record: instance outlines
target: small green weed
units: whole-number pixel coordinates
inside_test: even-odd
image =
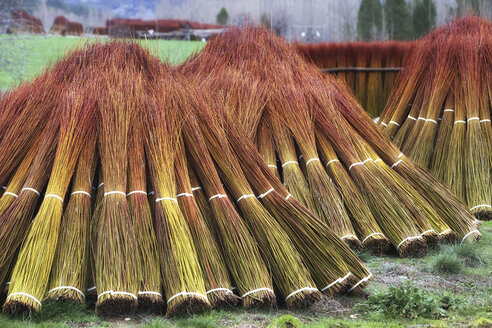
[[[452,255],[447,253],[443,253],[435,257],[435,259],[431,262],[431,266],[432,272],[445,275],[462,273],[461,272],[464,270],[462,260]]]
[[[395,317],[416,318],[421,317],[435,319],[446,317],[449,309],[455,307],[456,303],[453,294],[437,295],[415,287],[410,283],[405,283],[398,287],[392,286],[386,290],[372,294],[366,301],[356,305],[353,310],[363,313],[372,314],[377,313],[389,317]]]
[[[280,317],[271,322],[268,326],[268,328],[291,328],[302,327],[302,325],[301,321],[297,318],[291,315],[284,315]]]

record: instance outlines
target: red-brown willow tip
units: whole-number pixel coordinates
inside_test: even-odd
[[[401,73],[391,94],[390,99],[381,117],[379,124],[386,135],[393,139],[398,147],[418,164],[429,169],[466,204],[469,210],[479,219],[492,219],[492,178],[490,137],[491,133],[490,112],[490,72],[491,68],[490,55],[492,47],[492,22],[473,16],[468,16],[456,20],[434,31],[418,43],[412,56],[408,59],[405,71]]]

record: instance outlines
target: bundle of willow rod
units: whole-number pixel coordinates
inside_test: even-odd
[[[233,293],[228,271],[215,239],[208,226],[196,202],[191,183],[186,156],[183,143],[179,149],[175,163],[178,190],[177,198],[181,208],[187,220],[197,252],[198,259],[202,269],[207,296],[213,308],[235,305],[240,299]]]
[[[46,298],[51,299],[64,299],[85,304],[88,279],[89,247],[89,227],[92,210],[92,204],[91,197],[93,180],[97,162],[97,157],[95,149],[96,141],[95,127],[92,126],[88,133],[87,141],[80,155],[73,180],[69,201],[65,210],[60,229],[60,235],[51,273],[49,287]]]
[[[399,77],[395,88],[379,122],[380,126],[386,135],[393,139],[398,147],[418,164],[429,169],[461,199],[465,202],[478,219],[488,220],[492,218],[492,171],[490,147],[491,112],[490,99],[490,72],[491,68],[490,55],[492,47],[492,23],[472,16],[459,19],[431,33],[416,47],[414,55],[408,61],[407,69]]]
[[[93,220],[93,245],[95,280],[97,292],[96,313],[104,314],[127,313],[137,309],[137,295],[139,287],[137,272],[137,259],[134,255],[137,250],[134,228],[126,196],[127,178],[127,164],[128,136],[130,121],[133,116],[132,112],[140,104],[138,100],[143,91],[142,80],[131,64],[125,69],[116,68],[110,60],[107,69],[96,83],[100,91],[100,98],[98,102],[98,147],[101,159],[102,177],[104,184],[104,191],[103,198],[97,206]]]
[[[162,65],[162,79],[148,88],[155,88],[150,96],[145,123],[149,133],[146,138],[146,148],[149,159],[151,178],[155,193],[155,225],[164,289],[167,301],[167,315],[174,315],[184,311],[191,312],[198,312],[211,307],[206,294],[204,279],[190,230],[176,197],[177,191],[174,163],[180,145],[179,140],[181,129],[180,117],[187,114],[179,111],[181,104],[177,95],[179,88],[185,87],[183,82],[170,74],[169,68]]]
[[[74,88],[66,93],[61,103],[60,116],[60,136],[51,174],[43,201],[21,249],[13,271],[8,295],[4,307],[5,311],[40,310],[41,301],[46,291],[58,240],[63,208],[63,201],[74,169],[79,155],[87,137],[86,131],[93,117],[94,110],[91,97],[84,93],[84,85],[74,85]]]
[[[339,80],[345,82],[355,93],[361,104],[371,117],[378,117],[384,108],[399,71],[404,65],[404,61],[412,52],[417,42],[393,41],[373,41],[368,42],[323,43],[313,44],[295,44],[295,48],[301,55],[321,69],[325,69]],[[386,67],[390,70],[383,71]]]
[[[5,286],[15,263],[19,247],[24,239],[39,203],[40,193],[45,187],[49,177],[46,173],[51,171],[52,166],[57,144],[59,121],[53,118],[41,134],[41,139],[26,179],[21,190],[11,205],[0,217],[0,242],[2,246],[2,251],[0,254],[0,285],[2,289]]]
[[[137,263],[137,272],[139,281],[138,300],[138,304],[139,310],[145,311],[150,310],[154,312],[159,313],[163,311],[165,304],[161,291],[162,285],[157,244],[149,202],[147,195],[147,180],[146,163],[144,147],[144,122],[145,114],[143,105],[136,108],[136,113],[130,128],[128,159],[128,180],[127,197],[130,211],[135,231],[135,235],[137,246],[137,251],[135,255]]]

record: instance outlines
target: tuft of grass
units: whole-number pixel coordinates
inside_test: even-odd
[[[466,243],[464,244],[454,245],[453,249],[453,253],[458,257],[463,260],[464,264],[468,267],[475,268],[484,264],[485,262],[475,244],[470,244]]]
[[[452,254],[443,253],[434,258],[431,264],[431,270],[433,273],[445,275],[461,273],[464,269],[462,260],[451,255]]]
[[[272,321],[267,327],[268,328],[294,328],[301,327],[303,326],[301,321],[297,318],[291,315],[284,315]]]

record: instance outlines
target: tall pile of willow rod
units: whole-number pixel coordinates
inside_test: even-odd
[[[138,300],[138,306],[139,310],[146,311],[150,310],[157,313],[162,312],[165,307],[164,299],[161,292],[162,286],[157,241],[153,225],[153,221],[147,193],[147,178],[146,161],[144,147],[144,106],[139,106],[136,110],[135,118],[132,121],[130,129],[128,163],[128,177],[127,198],[135,232],[135,236],[137,245],[137,251],[135,255],[137,260],[137,272],[139,281]]]
[[[201,119],[201,128],[208,148],[215,162],[223,181],[236,201],[236,203],[258,244],[266,262],[272,269],[273,280],[281,295],[285,297],[286,304],[290,307],[308,304],[319,298],[319,294],[312,280],[308,271],[303,264],[300,257],[290,239],[279,224],[261,204],[254,194],[252,189],[243,173],[239,163],[233,153],[228,144],[226,133],[222,128],[221,115],[234,115],[234,113],[221,113],[221,109],[224,110],[225,102],[220,103],[220,97],[216,97],[217,102],[208,101],[208,106],[200,106],[197,114]],[[189,98],[191,92],[186,92]],[[203,94],[207,93],[205,88]]]
[[[133,111],[140,105],[139,99],[143,91],[143,83],[134,66],[129,63],[127,68],[117,68],[110,57],[106,63],[107,67],[96,84],[99,88],[98,115],[98,147],[101,159],[102,177],[104,184],[104,191],[103,198],[97,206],[93,218],[93,236],[92,240],[94,259],[95,283],[97,290],[96,313],[101,314],[119,314],[134,311],[137,307],[137,298],[139,283],[137,272],[137,259],[134,255],[137,250],[134,228],[126,196],[128,165],[127,151],[128,147],[128,137],[130,122],[134,116]],[[119,44],[121,52],[114,55],[114,60],[125,58],[126,53],[125,44]]]
[[[179,145],[179,139],[181,131],[180,117],[187,114],[179,111],[180,100],[177,94],[184,84],[181,80],[171,75],[168,67],[162,66],[162,79],[148,88],[155,88],[150,96],[145,120],[146,128],[149,132],[146,138],[146,151],[149,163],[152,182],[155,192],[155,225],[163,282],[167,303],[167,315],[173,315],[185,312],[196,312],[211,308],[207,297],[203,275],[188,224],[176,198],[177,190],[174,163]]]
[[[492,47],[492,23],[477,17],[470,16],[458,19],[436,30],[423,39],[416,48],[414,54],[408,61],[407,69],[400,75],[379,123],[385,134],[394,139],[398,147],[408,156],[424,167],[429,168],[457,196],[466,203],[469,209],[479,219],[490,219],[492,211],[492,200],[490,150],[486,138],[487,128],[490,124],[490,104],[487,99],[490,79],[490,54]]]
[[[65,210],[60,229],[60,234],[52,268],[48,290],[46,298],[70,300],[83,304],[86,300],[86,292],[88,280],[89,244],[90,219],[92,214],[92,186],[97,162],[96,145],[96,134],[95,127],[91,126],[88,132],[87,140],[80,155],[76,168],[69,200]]]
[[[206,290],[206,294],[213,308],[228,306],[232,306],[240,300],[233,292],[229,274],[224,260],[214,237],[209,228],[196,202],[189,174],[184,145],[181,145],[176,156],[175,167],[176,171],[177,187],[177,198],[181,208],[188,222],[204,277],[204,281]]]
[[[275,302],[271,277],[259,251],[258,246],[246,225],[227,196],[208,149],[195,116],[191,112],[183,126],[183,136],[189,159],[195,169],[209,203],[210,209],[213,215],[215,230],[219,245],[223,251],[223,255],[241,298],[243,307],[260,306],[269,306]]]
[[[7,299],[3,307],[6,312],[23,312],[23,310],[39,310],[41,306],[40,300],[44,297],[48,285],[51,268],[56,250],[62,216],[64,196],[67,190],[79,155],[87,138],[87,129],[93,117],[94,111],[91,97],[84,94],[83,85],[75,85],[73,89],[68,91],[64,96],[60,113],[60,135],[56,154],[46,192],[41,206],[32,222],[31,228],[20,251],[13,271]]]

